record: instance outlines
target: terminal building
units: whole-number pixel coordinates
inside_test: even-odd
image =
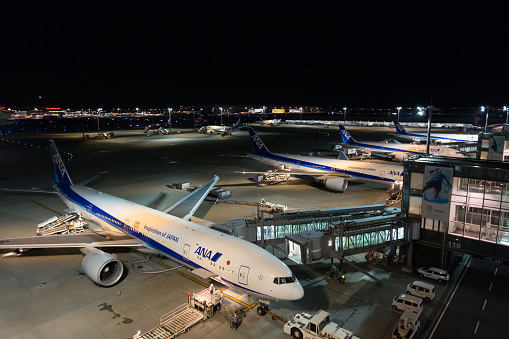
[[[426,156],[414,156],[404,162],[405,173],[403,185],[402,212],[403,220],[412,234],[407,250],[408,260],[406,264],[408,268],[424,266],[434,266],[446,269],[450,267],[455,257],[455,253],[462,252],[488,260],[509,264],[509,166],[502,162],[469,159],[449,158],[438,158]]]

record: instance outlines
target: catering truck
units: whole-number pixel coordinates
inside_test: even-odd
[[[361,339],[353,334],[352,332],[342,328],[337,324],[330,321],[330,315],[327,311],[319,310],[314,316],[307,313],[298,314],[290,320],[284,325],[284,333],[292,335],[296,339],[318,338],[339,339]]]

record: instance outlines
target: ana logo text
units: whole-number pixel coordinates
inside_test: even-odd
[[[214,255],[212,250],[209,250],[204,247],[199,246],[195,251],[194,253],[198,255],[210,260],[213,262],[217,262],[217,261],[222,255],[222,253],[216,251]]]
[[[346,139],[350,139],[351,137],[348,131],[344,130],[341,130],[341,131]]]
[[[403,176],[403,172],[390,170],[388,174],[390,175],[399,176]]]
[[[255,135],[252,137],[254,142],[259,149],[261,149],[264,145],[262,141],[259,137],[258,135]]]
[[[62,177],[64,177],[65,169],[65,167],[63,161],[59,155],[60,154],[55,154],[54,157],[54,161],[58,168],[59,172],[60,172]]]

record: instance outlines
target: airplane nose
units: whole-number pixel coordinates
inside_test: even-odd
[[[297,300],[301,299],[304,295],[304,291],[303,288],[300,283],[297,283],[296,286],[294,286],[291,292],[291,293],[292,300]]]

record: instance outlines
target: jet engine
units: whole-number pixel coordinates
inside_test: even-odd
[[[330,177],[325,180],[325,187],[331,190],[337,191],[339,192],[343,192],[347,189],[348,185],[348,181],[344,178],[340,177]]]
[[[399,162],[403,162],[412,154],[406,153],[399,152],[395,153],[391,153],[389,156],[391,159]]]
[[[82,261],[81,265],[84,272],[92,281],[99,285],[107,287],[114,285],[115,283],[119,281],[123,273],[124,268],[122,263],[116,256],[102,251],[96,248],[84,248],[80,250],[85,255]]]

